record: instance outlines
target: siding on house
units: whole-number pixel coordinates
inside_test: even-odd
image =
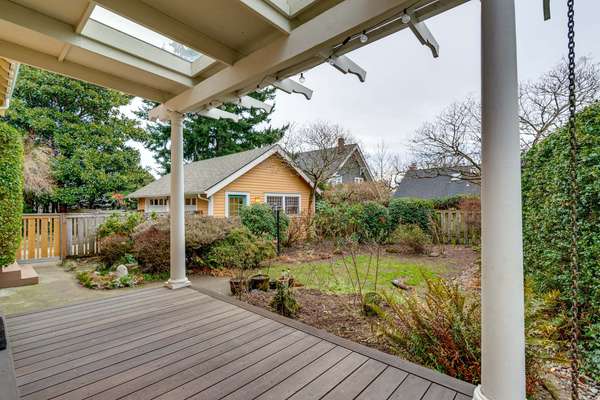
[[[361,162],[359,162],[358,158],[355,153],[347,161],[338,171],[336,175],[342,176],[342,184],[350,184],[355,183],[354,179],[357,177],[363,178],[363,181],[369,181],[370,179],[367,174],[366,174]]]
[[[238,192],[249,193],[249,198],[250,204],[261,203],[265,202],[265,193],[292,194],[300,194],[301,198],[301,213],[305,213],[308,209],[310,192],[310,187],[306,181],[302,178],[278,155],[274,154],[227,186],[213,195],[213,215],[219,217],[225,217],[225,194],[228,192]]]
[[[196,208],[196,212],[202,215],[207,216],[208,214],[208,201],[203,199],[198,199],[197,201]]]

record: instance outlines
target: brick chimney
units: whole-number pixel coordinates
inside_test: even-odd
[[[338,137],[337,141],[337,145],[338,151],[342,151],[345,145],[345,138],[341,137]]]

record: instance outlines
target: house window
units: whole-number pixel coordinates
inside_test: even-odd
[[[167,204],[167,199],[161,198],[153,198],[155,199],[150,199],[150,205],[153,206],[166,206]]]
[[[185,205],[188,206],[196,206],[197,199],[195,198],[186,198],[185,201]]]
[[[226,207],[227,217],[235,217],[239,216],[240,211],[242,207],[248,205],[248,194],[244,193],[226,193]]]
[[[278,208],[284,211],[285,214],[290,215],[300,215],[300,195],[295,194],[291,195],[281,194],[267,194],[266,197],[266,203],[272,208]]]
[[[354,177],[354,183],[361,183],[365,180],[361,177]]]
[[[343,183],[342,176],[338,175],[336,175],[329,179],[329,183],[332,185],[339,185]]]
[[[273,209],[283,209],[283,196],[279,195],[267,195],[266,199],[266,203]]]

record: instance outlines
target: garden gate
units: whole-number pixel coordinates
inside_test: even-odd
[[[58,260],[70,256],[90,256],[98,254],[99,248],[96,234],[97,228],[113,211],[103,212],[62,214],[24,214],[22,220],[21,234],[22,240],[16,256],[18,263],[31,263]]]

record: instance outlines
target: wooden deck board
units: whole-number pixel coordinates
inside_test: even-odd
[[[145,290],[111,298],[32,313],[7,317],[8,332],[15,362],[15,370],[21,398],[29,400],[55,399],[65,400],[94,399],[193,399],[197,400],[288,399],[361,399],[365,400],[394,399],[447,400],[472,398],[472,386],[399,359],[331,335],[300,323],[218,295],[195,289],[170,290],[159,288]]]

